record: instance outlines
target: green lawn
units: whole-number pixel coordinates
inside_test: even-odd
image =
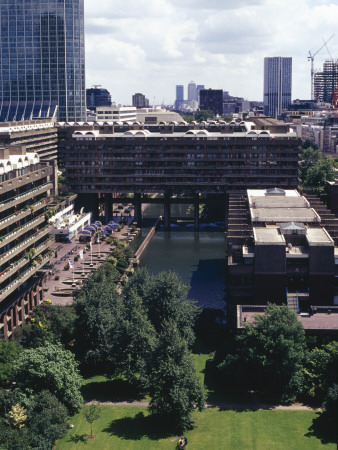
[[[332,443],[324,444],[309,430],[318,413],[303,411],[247,411],[241,412],[210,409],[203,412],[195,414],[195,428],[186,433],[189,449],[255,449],[260,450],[271,449],[275,450],[304,449],[308,450],[324,448],[328,450],[336,449],[336,445]],[[80,412],[70,420],[75,425],[57,444],[57,450],[68,449],[97,448],[102,449],[175,449],[177,442],[176,437],[169,434],[162,426],[149,416],[146,408],[130,406],[101,406],[101,418],[94,422],[93,429],[96,439],[92,441],[85,439],[90,432],[90,427]]]
[[[328,444],[321,440],[319,431],[313,431],[312,424],[318,424],[319,413],[308,411],[222,411],[218,409],[208,409],[204,412],[195,414],[195,428],[186,433],[189,449],[242,449],[273,450],[283,449],[307,450],[324,448],[329,450],[337,448],[332,438]],[[90,426],[85,420],[82,411],[69,420],[74,426],[57,445],[57,450],[90,448],[109,449],[175,449],[178,439],[168,431],[166,424],[149,415],[146,407],[126,406],[100,406],[101,416],[93,425],[93,432],[96,436],[96,440],[88,440],[87,437],[90,433]],[[82,390],[85,400],[109,401],[116,402],[122,401],[149,400],[148,396],[138,391],[121,377],[110,380],[103,376],[97,376],[84,380]],[[201,348],[194,354],[196,369],[202,382],[205,386],[208,402],[244,402],[250,405],[250,398],[246,397],[241,398],[230,390],[224,391],[222,383],[215,376],[212,364],[212,355]]]

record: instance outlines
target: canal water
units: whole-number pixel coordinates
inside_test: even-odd
[[[182,222],[171,225],[171,231],[164,231],[162,227],[157,231],[140,258],[140,267],[146,267],[151,273],[156,274],[162,271],[177,271],[184,283],[190,286],[188,298],[195,300],[199,306],[205,308],[224,309],[225,269],[226,244],[223,223],[201,224],[199,232],[195,232],[192,222]],[[163,205],[149,205],[143,214],[145,225],[142,229],[142,238],[146,236],[150,223],[156,218],[163,214]],[[171,217],[190,218],[186,213],[189,205],[171,205]]]

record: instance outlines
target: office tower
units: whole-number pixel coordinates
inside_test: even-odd
[[[184,86],[182,85],[176,85],[176,96],[175,107],[176,109],[180,109],[180,107],[184,101]]]
[[[212,111],[216,114],[223,115],[223,90],[219,89],[203,89],[199,91],[199,110],[208,110]]]
[[[264,60],[264,114],[270,116],[276,117],[281,114],[283,109],[287,109],[291,102],[292,80],[292,57],[266,57]]]
[[[197,90],[196,85],[194,81],[191,81],[188,85],[188,102],[195,101],[197,101],[198,100],[197,95]]]
[[[145,108],[149,107],[149,100],[141,93],[135,93],[132,97],[132,106],[133,106],[137,108]]]
[[[86,116],[84,32],[84,0],[1,0],[0,19],[0,121],[11,121],[44,117],[53,117],[57,116],[60,121],[84,121]]]
[[[196,86],[197,100],[199,99],[199,94],[200,90],[205,89],[205,86],[203,85],[198,85]]]
[[[95,107],[107,106],[111,107],[111,96],[110,92],[106,89],[98,86],[93,86],[92,88],[86,89],[87,108],[91,110],[95,110],[97,108]]]
[[[338,88],[338,60],[326,60],[323,65],[323,71],[314,74],[314,91],[315,99],[318,103],[318,101],[332,104],[333,100],[334,90]]]

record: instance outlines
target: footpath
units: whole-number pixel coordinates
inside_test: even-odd
[[[274,410],[297,411],[322,411],[322,408],[317,408],[308,406],[301,403],[296,403],[288,405],[280,405],[268,404],[257,402],[251,403],[242,403],[210,402],[205,405],[206,409],[234,410],[243,411],[248,410],[252,411],[263,410]],[[98,404],[104,406],[123,406],[148,407],[150,402],[146,401],[135,401],[129,402],[125,401],[119,402],[101,402],[92,401],[84,403],[87,405],[94,404]]]

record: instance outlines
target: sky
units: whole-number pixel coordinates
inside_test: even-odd
[[[86,72],[86,86],[99,85],[110,90],[113,102],[130,106],[134,92],[141,92],[150,100],[150,104],[170,104],[174,102],[176,84],[185,85],[185,99],[187,95],[187,84],[192,80],[199,84],[204,84],[206,88],[222,89],[231,95],[259,101],[263,100],[263,73],[264,57],[282,56],[293,57],[292,99],[310,99],[310,63],[307,58],[310,50],[313,55],[334,33],[334,38],[315,55],[314,69],[321,69],[324,61],[331,56],[338,59],[338,0],[85,0]]]

